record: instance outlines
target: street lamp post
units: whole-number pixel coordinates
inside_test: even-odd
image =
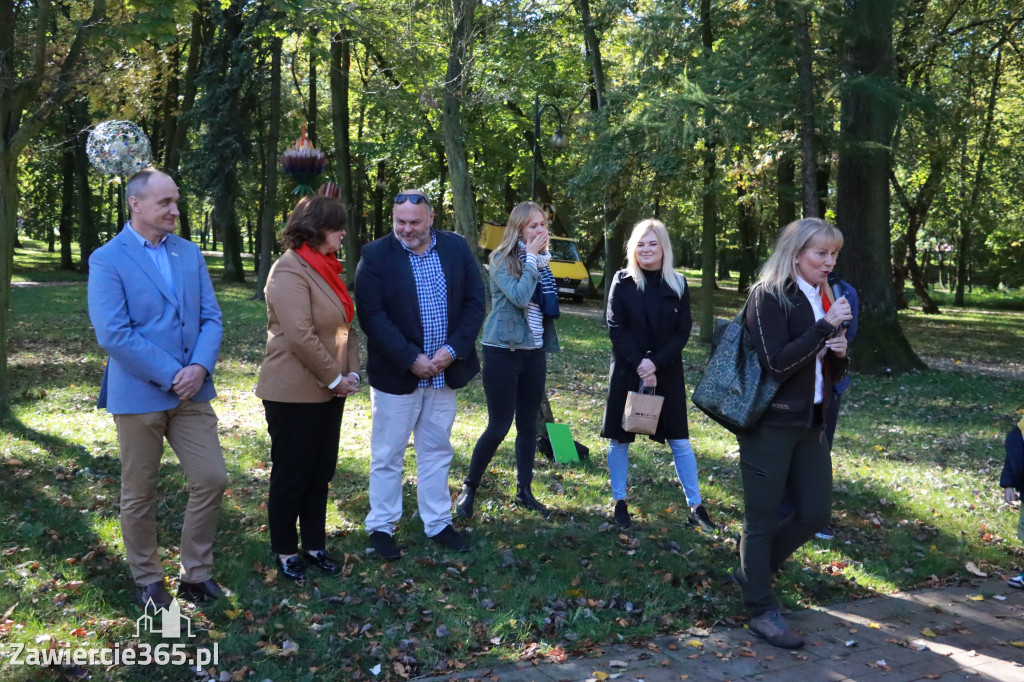
[[[542,106],[539,101],[539,95],[536,94],[534,104],[534,130],[531,189],[531,200],[536,201],[537,197],[536,190],[537,170],[539,158],[539,147],[541,115],[545,109],[550,108],[554,110],[557,116],[558,126],[550,141],[552,146],[559,150],[566,147],[568,143],[568,138],[563,129],[563,117],[558,107],[548,102]]]

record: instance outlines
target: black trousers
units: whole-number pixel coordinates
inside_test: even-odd
[[[779,428],[760,426],[737,435],[744,495],[744,521],[740,548],[741,570],[744,581],[743,597],[746,608],[753,617],[781,607],[773,586],[773,577],[788,557],[828,522],[831,510],[832,474],[830,447],[821,424],[811,428]],[[780,520],[779,511],[783,495],[788,491],[794,507],[793,512]]]
[[[517,431],[515,446],[518,487],[529,487],[532,483],[537,433],[537,416],[544,392],[546,375],[546,352],[542,349],[518,350],[514,351],[484,345],[482,378],[488,410],[488,425],[476,443],[465,483],[474,486],[479,484],[497,449],[509,431],[514,417]]]
[[[279,554],[295,554],[298,549],[297,521],[301,529],[302,547],[308,551],[325,550],[326,536],[326,510],[329,483],[336,470],[341,425],[345,400],[339,397],[323,403],[287,403],[263,400],[270,435],[272,465],[268,506],[269,526],[272,552]]]

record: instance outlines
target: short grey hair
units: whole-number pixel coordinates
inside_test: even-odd
[[[135,197],[142,197],[145,189],[150,179],[156,175],[167,175],[155,167],[147,167],[137,172],[129,178],[126,184],[126,198]]]

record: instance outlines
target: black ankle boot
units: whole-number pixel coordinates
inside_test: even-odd
[[[461,491],[456,501],[456,512],[459,517],[467,519],[472,518],[474,512],[473,509],[475,497],[476,487],[469,484],[464,483]]]
[[[546,518],[551,515],[551,511],[534,497],[529,487],[518,486],[515,498],[516,504],[538,512]]]

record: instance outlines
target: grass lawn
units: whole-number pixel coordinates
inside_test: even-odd
[[[630,499],[637,523],[627,534],[610,526],[609,490],[600,431],[610,347],[597,303],[568,304],[558,326],[564,353],[549,358],[548,389],[554,412],[593,453],[583,464],[561,465],[539,459],[534,490],[540,499],[560,512],[548,521],[515,507],[512,438],[503,443],[478,494],[477,515],[467,526],[474,543],[471,554],[448,555],[425,538],[415,511],[415,462],[411,449],[406,462],[403,521],[396,537],[408,546],[403,560],[385,565],[371,553],[361,524],[366,513],[370,413],[366,390],[346,403],[340,457],[328,509],[329,550],[346,564],[341,577],[324,577],[313,570],[303,586],[276,576],[265,525],[270,450],[262,408],[253,391],[265,339],[265,309],[247,286],[216,286],[226,322],[214,402],[231,483],[222,507],[215,577],[236,593],[232,603],[187,612],[197,637],[183,640],[189,648],[218,646],[218,669],[241,679],[302,680],[401,679],[505,660],[591,652],[612,642],[744,620],[739,592],[721,579],[736,562],[742,507],[737,445],[732,435],[692,410],[690,423],[706,506],[723,531],[712,537],[686,527],[686,504],[667,448],[640,439],[631,452]],[[1024,566],[1014,510],[1002,504],[998,482],[1005,432],[1024,410],[1020,380],[1005,372],[974,375],[963,370],[978,362],[1018,368],[1024,313],[1004,305],[999,313],[944,308],[940,316],[900,313],[913,347],[953,368],[891,378],[856,376],[845,400],[834,451],[836,540],[808,543],[783,570],[778,587],[787,605],[820,604],[967,577],[969,561],[981,571],[1018,571]],[[64,679],[78,671],[11,666],[11,644],[134,647],[137,616],[118,523],[119,459],[112,419],[93,407],[105,360],[89,327],[83,286],[15,288],[9,362],[14,391],[13,417],[1,430],[0,489],[4,522],[0,527],[0,679]],[[176,579],[179,534],[187,492],[181,468],[167,451],[157,511],[167,574]],[[487,416],[479,380],[460,392],[451,486],[454,497]],[[196,679],[183,666],[88,666],[94,679]],[[34,268],[52,271],[53,256],[29,250],[18,252],[16,273],[28,280]],[[691,391],[700,375],[707,350],[693,341],[683,354]],[[716,296],[716,313],[731,316],[741,301],[726,285]],[[220,261],[209,258],[216,281]]]

